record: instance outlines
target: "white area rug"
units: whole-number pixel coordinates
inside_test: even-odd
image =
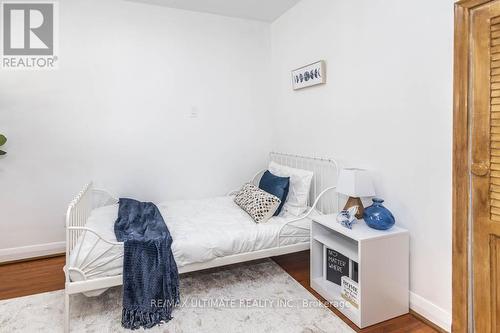
[[[304,288],[271,260],[254,264],[236,266],[211,272],[192,273],[181,278],[181,306],[173,311],[174,319],[164,325],[145,331],[150,332],[180,333],[215,332],[219,333],[246,332],[256,333],[263,332],[309,333],[316,332],[354,332],[332,312],[323,306]],[[64,301],[63,291],[57,291],[42,294],[0,301],[0,332],[62,332]],[[71,332],[132,332],[121,328],[121,286],[109,290],[99,297],[89,298],[82,295],[71,296]]]

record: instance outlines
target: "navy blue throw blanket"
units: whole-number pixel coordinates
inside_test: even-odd
[[[172,238],[158,208],[152,203],[140,202],[135,200],[120,198],[118,216],[114,226],[114,231],[118,241],[124,242],[123,285],[123,299],[122,326],[129,329],[149,328],[172,319],[171,315],[173,308],[179,301],[179,280],[177,266],[171,248]]]

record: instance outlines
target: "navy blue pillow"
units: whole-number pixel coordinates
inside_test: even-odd
[[[290,177],[280,177],[273,174],[269,171],[266,171],[263,175],[261,179],[259,184],[259,188],[277,197],[281,200],[281,203],[274,215],[275,217],[280,213],[285,202],[289,191],[289,187]]]

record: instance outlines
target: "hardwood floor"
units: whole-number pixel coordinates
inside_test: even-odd
[[[63,267],[65,263],[65,256],[54,257],[23,262],[0,265],[0,300],[56,290],[64,289],[64,280]],[[359,329],[339,312],[332,307],[331,310],[349,324],[355,331],[363,333],[400,333],[405,332],[410,333],[420,333],[439,332],[425,323],[412,314],[405,315],[370,327],[362,330]],[[313,294],[316,298],[324,300],[309,287],[309,251],[297,253],[272,258],[278,264],[296,280]]]
[[[407,314],[361,330],[350,321],[339,311],[332,306],[328,307],[338,316],[344,320],[352,328],[357,332],[366,333],[411,333],[423,333],[438,332],[440,331],[428,325],[413,314]],[[322,297],[309,287],[309,251],[306,251],[298,253],[290,254],[272,258],[275,262],[283,268],[283,269],[317,298],[323,301],[325,301]]]
[[[65,256],[59,256],[50,258],[0,265],[0,300],[57,290],[64,289],[65,279],[63,271],[63,267],[65,264]]]

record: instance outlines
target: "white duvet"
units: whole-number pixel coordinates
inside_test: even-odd
[[[288,224],[295,216],[282,216],[274,217],[264,223],[258,224],[253,221],[250,216],[234,203],[232,195],[198,200],[188,200],[170,201],[157,205],[173,238],[172,250],[177,264],[179,268],[189,264],[205,262],[220,257],[266,249],[309,241],[309,231],[297,227],[309,229],[311,220],[305,219]],[[70,267],[79,267],[87,265],[94,268],[84,276],[76,271],[71,271],[70,276],[73,281],[122,274],[122,260],[120,256],[124,249],[120,246],[111,246],[103,242],[99,242],[95,245],[96,236],[88,232],[85,237],[79,240],[70,257]],[[116,242],[113,228],[118,212],[118,204],[99,208],[94,210],[88,220],[86,226],[94,230],[107,240]],[[81,245],[80,253],[77,258],[78,249]],[[281,228],[281,235],[288,236],[279,238]],[[108,263],[111,258],[118,258]]]

